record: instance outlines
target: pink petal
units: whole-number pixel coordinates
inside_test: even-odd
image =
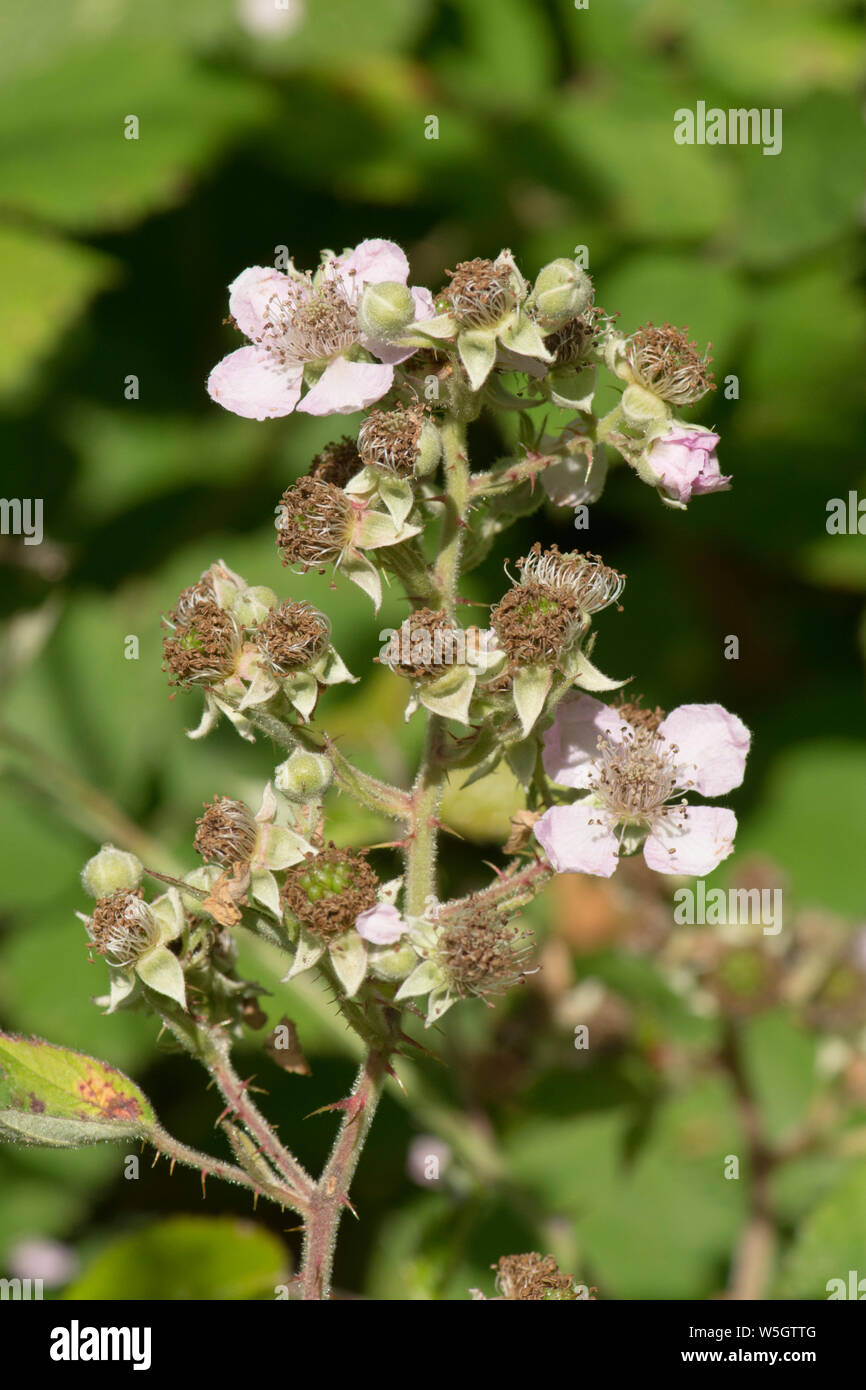
[[[330,263],[338,273],[353,300],[359,298],[363,284],[393,281],[405,284],[408,278],[409,266],[405,253],[394,243],[380,239],[370,239],[362,242],[350,252],[336,258]]]
[[[259,339],[269,315],[269,305],[275,295],[283,298],[286,286],[290,283],[290,277],[272,267],[253,266],[246,269],[239,274],[229,287],[230,294],[229,309],[238,326],[245,336],[253,340]]]
[[[389,904],[380,904],[361,913],[356,919],[355,926],[362,938],[375,945],[391,945],[397,942],[407,929],[406,925],[397,909]]]
[[[253,346],[245,346],[228,355],[215,366],[208,379],[207,390],[212,399],[228,410],[246,418],[260,420],[284,416],[292,412],[300,396],[302,380],[302,366],[283,367],[274,365],[274,360],[265,352]]]
[[[548,776],[561,785],[583,789],[588,787],[598,756],[598,740],[602,736],[619,743],[627,726],[616,712],[592,696],[582,695],[575,698],[567,698],[558,705],[553,725],[544,735],[543,764]]]
[[[716,703],[710,704],[687,704],[674,709],[661,724],[658,731],[670,746],[677,745],[676,761],[679,771],[680,785],[692,787],[704,796],[716,796],[724,794],[742,783],[751,737],[749,731],[740,719]]]
[[[298,406],[298,410],[313,415],[350,414],[370,406],[389,390],[394,376],[393,366],[383,364],[355,362],[339,357],[330,363],[317,383],[306,395]]]
[[[706,806],[691,806],[658,818],[645,844],[644,853],[646,862],[651,869],[661,873],[694,875],[701,876],[709,873],[732,852],[737,823],[734,813],[726,808]]]
[[[553,868],[560,873],[579,872],[609,877],[614,873],[618,860],[618,847],[616,838],[610,825],[600,822],[604,813],[597,808],[583,803],[570,806],[552,807],[534,824],[534,834],[544,849]]]

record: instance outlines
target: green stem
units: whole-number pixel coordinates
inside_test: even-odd
[[[330,739],[325,738],[323,747],[317,744],[308,731],[294,727],[278,717],[256,708],[244,710],[244,715],[251,724],[289,752],[293,751],[300,745],[322,752],[330,759],[336,784],[368,809],[398,819],[410,820],[411,812],[410,799],[405,791],[365,774],[342,755]]]
[[[157,1156],[164,1154],[174,1161],[199,1169],[203,1180],[210,1176],[248,1188],[257,1196],[261,1196],[283,1207],[290,1207],[303,1215],[305,1209],[294,1190],[280,1183],[275,1179],[271,1182],[258,1182],[240,1168],[189,1147],[166,1132],[160,1126],[149,1132],[149,1141],[157,1151]]]

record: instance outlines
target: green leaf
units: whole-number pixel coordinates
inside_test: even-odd
[[[866,1247],[866,1161],[856,1164],[815,1208],[803,1223],[785,1260],[772,1296],[784,1299],[827,1299],[829,1280],[842,1279],[847,1284],[850,1269],[857,1271],[858,1277],[866,1277],[864,1254]]]
[[[552,683],[553,671],[548,667],[531,665],[523,667],[516,672],[513,682],[513,698],[524,737],[528,736],[540,715]]]
[[[105,256],[89,249],[66,243],[31,228],[24,231],[0,225],[0,393],[25,385],[38,362],[59,347],[63,333],[78,316],[90,297],[115,277],[114,263]],[[0,156],[0,180],[2,176],[2,160]]]
[[[165,946],[158,946],[149,952],[136,963],[136,972],[143,983],[153,990],[171,999],[186,1009],[186,999],[184,975],[178,958]]]
[[[222,1300],[274,1298],[276,1288],[288,1279],[287,1252],[278,1237],[250,1222],[227,1217],[179,1216],[151,1225],[145,1229],[114,1241],[96,1256],[78,1279],[64,1291],[64,1298],[75,1300]]]
[[[91,1057],[38,1040],[0,1033],[0,1138],[37,1143],[57,1148],[146,1135],[157,1123],[149,1102],[135,1084],[116,1069]]]
[[[804,1119],[819,1084],[815,1066],[817,1038],[800,1027],[784,1010],[776,1010],[748,1020],[741,1027],[741,1042],[745,1065],[753,1094],[760,1108],[767,1137],[772,1143],[782,1143]]]
[[[228,139],[271,113],[273,100],[265,87],[197,66],[165,45],[98,43],[91,48],[65,55],[49,70],[14,75],[0,87],[0,182],[6,207],[73,228],[124,225],[153,209],[177,203],[191,174],[209,163]],[[125,138],[127,117],[139,118],[138,139]]]

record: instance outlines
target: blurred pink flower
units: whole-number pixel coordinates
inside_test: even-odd
[[[724,490],[730,487],[731,477],[721,474],[715,450],[720,441],[720,436],[699,426],[688,426],[674,421],[664,433],[654,439],[646,456],[649,469],[658,479],[658,484],[669,497],[683,505],[694,495]]]
[[[737,819],[729,809],[687,804],[682,793],[693,790],[708,796],[722,795],[741,783],[751,736],[742,721],[717,704],[678,706],[654,729],[651,723],[629,723],[621,713],[586,695],[559,704],[553,725],[544,738],[543,762],[547,774],[558,784],[589,791],[588,798],[571,805],[551,807],[535,824],[534,831],[556,872],[582,872],[608,877],[614,872],[624,837],[646,836],[643,851],[648,866],[658,872],[702,875],[710,872],[732,851]]]
[[[206,388],[213,400],[237,415],[260,420],[288,415],[295,409],[315,415],[354,413],[376,402],[391,388],[395,365],[409,357],[415,349],[370,339],[360,331],[356,311],[365,285],[388,282],[407,283],[409,268],[404,252],[392,242],[368,239],[340,256],[328,258],[315,276],[258,266],[246,268],[230,285],[230,313],[251,344],[225,356],[211,371]],[[429,318],[435,310],[429,290],[412,286],[416,320]],[[313,384],[302,400],[305,366]]]

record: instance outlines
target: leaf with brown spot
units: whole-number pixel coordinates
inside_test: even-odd
[[[29,1142],[55,1147],[67,1147],[127,1137],[146,1137],[156,1127],[156,1117],[146,1097],[128,1077],[109,1065],[86,1055],[36,1039],[0,1033],[0,1139]]]

